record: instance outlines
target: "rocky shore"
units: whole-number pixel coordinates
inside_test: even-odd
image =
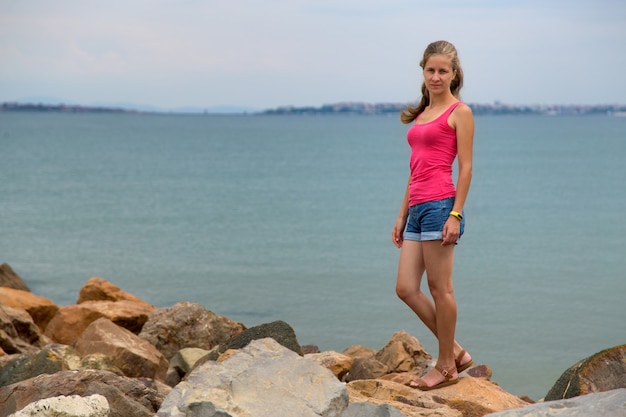
[[[355,344],[342,352],[322,351],[315,345],[301,346],[292,327],[282,320],[251,327],[215,313],[200,304],[181,302],[166,308],[157,308],[102,278],[92,277],[79,289],[76,304],[60,307],[47,298],[32,293],[24,280],[15,273],[7,263],[0,267],[0,417],[53,416],[80,417],[245,417],[317,416],[332,417],[387,417],[562,416],[626,416],[626,345],[609,348],[584,359],[567,369],[544,398],[537,402],[508,393],[491,380],[491,368],[485,364],[478,364],[461,373],[459,384],[427,392],[409,388],[405,384],[433,366],[433,359],[416,338],[400,329],[393,334],[385,346],[376,349]]]

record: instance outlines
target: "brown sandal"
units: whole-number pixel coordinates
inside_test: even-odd
[[[463,356],[467,353],[466,350],[462,350],[459,354],[457,358],[455,359],[455,363],[457,370],[458,374],[466,370],[473,365],[474,365],[474,361],[470,358],[470,360],[462,365],[460,362],[463,358]]]
[[[435,369],[441,373],[444,377],[444,380],[441,382],[432,386],[428,386],[421,378],[416,381],[409,382],[408,386],[412,388],[416,388],[423,391],[427,391],[445,387],[458,383],[459,380],[458,373],[456,378],[453,379],[453,374],[455,370],[452,367],[449,371],[438,365],[435,365]],[[417,385],[413,385],[414,382]]]

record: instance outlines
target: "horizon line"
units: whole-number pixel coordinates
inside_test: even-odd
[[[170,108],[163,108],[147,105],[138,105],[130,103],[74,104],[61,101],[53,102],[47,102],[34,100],[26,101],[15,100],[0,102],[0,111],[40,110],[81,111],[96,111],[149,113],[202,114],[220,113],[227,114],[269,113],[284,112],[346,112],[350,111],[393,112],[404,109],[408,105],[414,105],[414,102],[390,102],[342,101],[317,105],[283,105],[262,109],[238,105],[190,106],[181,106]],[[465,102],[468,106],[479,109],[520,109],[542,111],[573,109],[588,109],[609,110],[621,112],[626,111],[626,104],[610,103],[586,104],[513,104],[497,100],[491,103],[479,103]]]

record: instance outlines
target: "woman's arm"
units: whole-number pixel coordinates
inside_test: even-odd
[[[472,176],[473,144],[474,130],[474,122],[471,109],[466,105],[460,105],[453,113],[454,117],[452,121],[456,130],[458,159],[458,178],[456,188],[455,204],[452,210],[461,213],[463,209],[469,190]]]
[[[451,116],[451,126],[456,129],[458,160],[458,175],[454,205],[452,211],[462,213],[464,205],[466,201],[470,186],[472,175],[473,146],[474,126],[473,116],[470,108],[466,105],[462,104],[457,107],[453,112]],[[444,225],[442,245],[455,244],[460,234],[460,221],[456,217],[450,216]]]

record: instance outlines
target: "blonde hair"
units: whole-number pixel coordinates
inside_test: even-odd
[[[451,92],[455,97],[460,98],[460,91],[463,85],[463,73],[455,46],[451,43],[445,40],[441,40],[430,43],[426,48],[424,52],[423,57],[419,65],[423,69],[429,58],[435,55],[446,55],[451,57],[452,70],[456,71],[456,75],[452,81],[450,87]],[[401,121],[406,124],[413,122],[420,113],[429,105],[430,101],[429,92],[424,81],[423,81],[421,88],[422,97],[416,108],[408,105],[406,109],[402,110],[400,117]]]

